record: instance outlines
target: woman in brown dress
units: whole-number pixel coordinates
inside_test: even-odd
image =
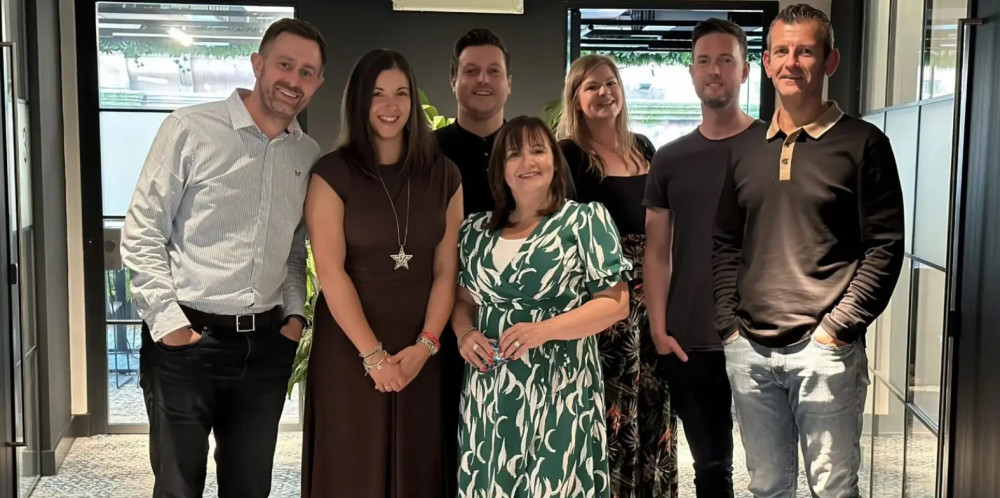
[[[443,439],[456,434],[441,434],[441,367],[437,357],[438,339],[452,310],[457,270],[457,232],[463,217],[459,170],[436,150],[417,97],[417,84],[406,60],[398,53],[377,49],[363,56],[353,69],[345,93],[341,145],[316,163],[306,199],[305,218],[323,292],[318,300],[306,390],[302,497],[401,498],[437,498],[444,495]]]

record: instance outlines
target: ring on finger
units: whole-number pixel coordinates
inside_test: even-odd
[[[517,340],[516,339],[513,343],[513,345],[515,348],[519,348],[521,347],[521,343]]]
[[[473,352],[474,351],[478,351],[479,347],[478,343],[474,343],[472,347]]]

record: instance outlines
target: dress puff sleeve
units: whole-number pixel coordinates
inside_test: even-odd
[[[618,230],[605,206],[597,201],[586,204],[580,204],[577,220],[577,241],[579,252],[583,260],[586,288],[592,295],[610,288],[622,281],[622,273],[632,269],[632,263],[623,254]]]

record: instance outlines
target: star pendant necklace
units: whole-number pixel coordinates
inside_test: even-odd
[[[406,253],[404,249],[408,236],[408,230],[410,210],[410,175],[407,176],[407,205],[405,225],[404,231],[400,239],[400,227],[397,213],[391,196],[379,170],[375,170],[384,189],[393,212],[395,223],[397,239],[399,246],[399,252],[396,254],[390,254],[389,257],[395,261],[394,271],[402,268],[409,270],[409,262],[413,255]]]

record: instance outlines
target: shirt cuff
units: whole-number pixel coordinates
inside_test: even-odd
[[[287,324],[290,320],[295,319],[299,320],[302,324],[304,329],[309,328],[310,324],[306,317],[302,315],[292,313],[294,314],[289,314],[285,315],[283,324]]]
[[[176,330],[191,326],[189,319],[186,316],[178,303],[172,302],[159,311],[145,318],[145,320],[150,330],[150,334],[154,342],[159,342],[167,335]]]

